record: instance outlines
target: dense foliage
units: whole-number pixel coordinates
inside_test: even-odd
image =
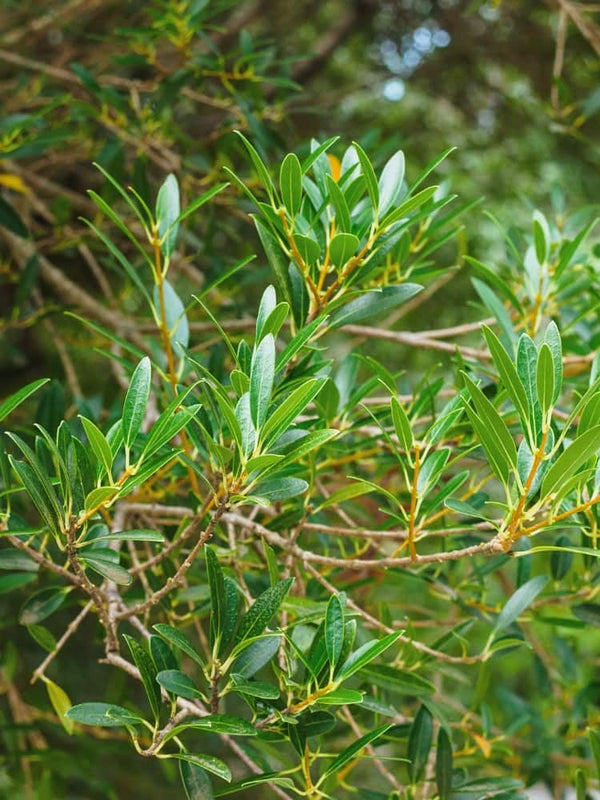
[[[369,29],[394,70],[384,22],[394,10],[416,19],[412,40],[438,43],[419,50],[425,70],[454,35],[445,5],[351,3],[303,59],[289,58],[261,38],[262,3],[154,2],[126,21],[118,4],[76,0],[39,18],[18,6],[0,58],[10,69],[0,145],[0,237],[6,253],[2,302],[3,359],[10,376],[0,409],[0,588],[3,634],[0,656],[0,791],[12,798],[220,797],[520,798],[529,784],[575,785],[579,799],[600,778],[597,654],[600,498],[600,386],[597,234],[593,209],[565,166],[593,161],[592,147],[559,146],[546,121],[522,132],[524,161],[546,140],[560,152],[550,171],[575,195],[581,210],[568,211],[564,191],[540,192],[533,165],[512,188],[531,192],[532,208],[513,205],[506,175],[483,213],[466,164],[475,157],[465,128],[461,152],[430,129],[423,145],[398,150],[398,136],[330,136],[334,122],[359,121],[360,87],[349,97],[355,104],[302,143],[291,129],[308,127],[299,108],[298,80],[324,81]],[[594,94],[586,66],[565,56],[570,27],[597,47],[593,17],[571,3],[534,15],[535,24],[555,26],[549,112],[573,138],[593,124]],[[56,29],[58,11],[70,46],[60,64],[26,54],[27,37]],[[497,20],[486,5],[471,10],[464,25]],[[405,60],[393,73],[407,78],[420,66]],[[410,52],[408,33],[396,48],[398,58]]]

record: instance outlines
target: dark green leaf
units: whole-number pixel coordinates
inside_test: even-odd
[[[423,774],[426,766],[432,742],[433,730],[433,719],[430,711],[426,706],[421,705],[410,728],[408,744],[408,757],[410,762],[408,766],[408,770],[410,779],[413,784],[417,783]]]
[[[145,648],[134,639],[124,633],[124,636],[135,664],[139,670],[143,685],[155,720],[159,719],[161,704],[161,695],[160,690],[157,684],[157,671],[153,661]]]
[[[144,357],[139,363],[133,373],[123,406],[123,413],[121,422],[125,446],[130,449],[140,429],[144,418],[150,392],[151,378],[151,363],[149,357]]]

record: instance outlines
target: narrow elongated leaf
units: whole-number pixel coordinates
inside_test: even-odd
[[[129,585],[132,581],[132,577],[128,570],[111,560],[91,553],[82,554],[81,559],[84,564],[105,578],[119,585]]]
[[[205,556],[212,610],[211,617],[211,630],[213,633],[213,639],[216,640],[220,638],[223,629],[226,607],[224,577],[217,556],[211,547],[205,546]]]
[[[402,151],[398,151],[390,158],[384,167],[379,180],[379,203],[378,212],[380,217],[383,217],[391,207],[395,205],[402,189],[405,167],[405,159]]]
[[[395,223],[403,219],[414,210],[422,206],[427,202],[432,199],[439,187],[435,185],[422,190],[413,196],[405,200],[396,208],[390,210],[382,220],[382,224],[388,228]]]
[[[110,445],[105,436],[95,424],[95,423],[80,414],[79,419],[80,419],[90,446],[98,462],[102,467],[105,474],[110,478],[112,465],[114,456]]]
[[[408,770],[410,779],[413,784],[419,781],[425,769],[432,743],[433,729],[433,720],[430,710],[422,704],[410,728],[408,744],[408,755],[409,761]]]
[[[235,660],[230,671],[244,678],[250,678],[271,660],[276,654],[280,645],[281,637],[277,636],[266,636],[251,643]]]
[[[271,479],[258,483],[253,489],[253,494],[257,496],[273,502],[285,500],[303,494],[308,488],[309,484],[305,480],[293,477],[272,477]]]
[[[125,446],[130,449],[140,429],[144,418],[150,392],[151,376],[151,363],[149,357],[144,357],[139,363],[133,373],[123,406],[123,413],[121,422]]]
[[[373,743],[387,732],[392,726],[388,724],[379,727],[364,735],[354,742],[335,758],[323,772],[323,778],[337,773],[347,764],[364,748]]]
[[[60,522],[46,494],[35,473],[28,464],[16,460],[9,456],[9,461],[12,467],[32,501],[40,516],[45,526],[56,536],[60,536]]]
[[[487,454],[492,456],[493,462],[492,466],[496,465],[500,478],[506,480],[510,471],[517,467],[517,450],[506,424],[493,406],[483,393],[473,382],[467,374],[463,373],[464,380],[474,405],[477,417],[472,414],[469,406],[465,404],[465,408]]]
[[[171,649],[161,637],[156,635],[151,635],[149,641],[149,646],[151,657],[154,663],[157,673],[167,670],[174,669],[178,669],[179,665],[175,656]]]
[[[62,606],[72,588],[66,588],[48,587],[33,594],[28,598],[22,606],[19,612],[18,619],[20,624],[28,626],[37,624],[49,616]]]
[[[374,213],[376,213],[379,205],[379,188],[376,176],[373,167],[369,158],[361,146],[357,142],[353,142],[360,164],[362,173],[366,181],[367,190]]]
[[[173,287],[166,279],[162,284],[162,301],[159,287],[155,285],[153,295],[154,307],[159,318],[162,318],[164,313],[164,321],[166,325],[172,345],[187,348],[189,341],[189,326],[183,303]]]
[[[169,669],[158,672],[155,678],[156,683],[169,692],[181,697],[192,700],[202,698],[202,694],[195,684],[192,679],[178,669]]]
[[[293,310],[296,306],[293,302],[288,266],[289,260],[285,256],[281,246],[278,240],[265,222],[259,217],[253,216],[256,228],[268,261],[275,275],[280,293],[288,303]]]
[[[180,199],[178,182],[174,174],[169,174],[159,189],[156,202],[156,217],[158,224],[158,233],[161,240],[161,248],[165,258],[169,258],[175,249],[177,240],[178,226],[177,221],[180,215]]]
[[[66,712],[66,716],[71,719],[82,724],[101,727],[122,727],[127,724],[132,725],[140,724],[143,720],[139,715],[123,707],[111,704],[100,702],[92,702],[75,705]]]
[[[397,641],[403,632],[399,631],[387,635],[381,639],[368,641],[351,654],[339,670],[336,677],[336,681],[341,682],[347,679],[354,674],[373,661],[380,655]]]
[[[548,421],[553,407],[553,400],[555,389],[555,380],[553,360],[551,350],[545,342],[541,347],[538,353],[537,369],[536,374],[536,386],[538,399],[544,419]]]
[[[168,757],[181,760],[189,763],[215,775],[228,782],[231,781],[231,772],[227,764],[217,757],[210,755],[182,753],[175,753]]]
[[[405,410],[396,397],[392,397],[391,402],[391,409],[392,419],[395,431],[400,444],[404,450],[406,454],[410,456],[414,441],[411,425]]]
[[[294,421],[315,398],[324,385],[324,379],[310,379],[296,388],[268,417],[261,431],[261,438],[266,444],[276,441],[290,426]]]
[[[551,350],[554,369],[554,391],[552,399],[553,404],[557,401],[561,393],[563,376],[563,367],[562,344],[560,335],[556,322],[552,321],[548,325],[545,334],[544,340]]]
[[[201,658],[187,637],[177,629],[167,624],[160,623],[153,626],[154,630],[168,642],[186,654],[195,662],[202,666],[203,662]]]
[[[59,720],[61,724],[68,734],[71,735],[74,729],[74,721],[66,715],[72,706],[70,699],[63,689],[51,680],[46,679],[45,682],[49,698]]]
[[[262,633],[280,607],[293,582],[293,578],[286,578],[268,589],[260,595],[242,618],[235,640],[237,644],[247,639]]]
[[[193,763],[184,760],[180,760],[179,764],[181,780],[186,794],[187,800],[213,800],[214,796],[210,781],[204,769]]]
[[[547,576],[540,575],[530,580],[517,589],[508,601],[500,613],[496,621],[493,632],[497,633],[509,627],[531,604],[544,588],[548,580]]]
[[[546,474],[542,482],[541,489],[542,498],[557,491],[566,480],[576,473],[583,464],[600,450],[600,426],[596,426],[586,431],[576,438],[558,457]]]
[[[526,390],[518,374],[513,361],[493,331],[485,325],[482,328],[496,367],[506,390],[522,420],[526,425],[529,420],[530,412]]]
[[[274,700],[279,698],[280,694],[279,688],[269,683],[262,681],[249,681],[237,674],[231,672],[231,677],[235,691],[242,694],[263,699],[269,699]]]
[[[94,538],[93,542],[105,541],[141,541],[159,543],[164,543],[164,535],[157,531],[148,529],[134,529],[130,530],[117,532],[100,536]]]
[[[302,199],[302,168],[298,157],[293,153],[289,153],[284,159],[281,165],[279,178],[280,186],[283,202],[292,217],[300,210]]]
[[[328,602],[325,619],[325,637],[327,656],[333,672],[337,665],[341,655],[344,638],[344,610],[338,594],[333,594]]]
[[[160,717],[161,698],[160,690],[157,682],[157,671],[153,661],[146,649],[134,639],[124,633],[125,642],[126,641],[135,664],[138,668],[151,709],[156,721]]]
[[[275,343],[272,335],[268,334],[260,343],[253,353],[250,375],[250,408],[252,421],[256,429],[260,430],[266,419],[273,385],[275,365]]]
[[[29,397],[45,384],[49,382],[50,378],[44,378],[32,382],[23,387],[0,403],[0,422]]]
[[[261,182],[267,193],[272,203],[276,203],[276,197],[275,188],[272,181],[266,166],[257,151],[247,138],[239,131],[234,131],[242,141],[249,155]]]
[[[366,292],[333,313],[330,317],[328,327],[332,329],[349,324],[354,324],[375,315],[380,316],[406,302],[420,292],[424,288],[418,284],[404,283],[397,286],[389,286],[382,289]]]
[[[452,769],[453,759],[452,746],[447,732],[444,727],[440,727],[437,739],[435,774],[438,793],[440,800],[449,800],[451,795],[452,783]]]

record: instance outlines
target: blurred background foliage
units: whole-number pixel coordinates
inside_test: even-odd
[[[485,197],[485,206],[517,240],[519,223],[528,226],[533,208],[540,208],[560,227],[567,225],[570,208],[582,218],[598,200],[600,28],[594,6],[576,2],[419,0],[159,0],[51,0],[41,5],[30,0],[1,0],[0,11],[0,375],[2,394],[38,376],[67,376],[64,390],[56,380],[44,394],[37,417],[50,429],[78,393],[101,405],[111,386],[104,364],[76,325],[59,314],[62,306],[82,305],[78,292],[134,317],[141,310],[140,298],[119,279],[102,247],[79,220],[80,214],[97,219],[86,189],[94,188],[111,197],[94,160],[149,199],[169,171],[177,172],[185,195],[190,199],[223,179],[223,166],[249,169],[233,129],[244,130],[271,164],[310,139],[336,134],[362,142],[381,164],[397,148],[405,149],[410,177],[444,148],[458,148],[437,170],[467,207]],[[129,747],[115,739],[103,743],[100,763],[92,735],[68,739],[54,723],[43,686],[29,687],[24,678],[40,660],[40,647],[13,624],[16,608],[13,600],[0,603],[0,637],[16,642],[3,648],[0,692],[5,741],[30,754],[21,764],[25,775],[37,758],[45,776],[35,788],[40,800],[62,797],[68,782],[69,798],[181,797],[170,764],[147,763],[132,775]],[[260,250],[245,202],[232,186],[189,223],[172,269],[178,282],[190,290],[212,279],[237,260]],[[479,204],[469,214],[468,227],[435,256],[440,267],[462,267],[466,251],[489,264],[504,257],[503,238]],[[475,297],[467,277],[460,276],[419,308],[419,327],[465,321]],[[243,316],[249,297],[258,297],[269,277],[262,254],[220,297],[222,316]],[[73,696],[90,684],[106,683],[107,701],[120,698],[125,678],[81,656],[86,670],[73,677]],[[531,777],[544,777],[553,743],[535,737],[527,768]],[[544,689],[545,671],[534,659],[534,669],[521,678],[520,693]],[[19,791],[0,762],[0,797],[19,798]],[[518,696],[505,689],[507,720],[524,712]],[[406,350],[404,363],[431,363],[431,354]],[[575,669],[568,639],[558,637],[566,669]],[[596,687],[590,682],[574,702],[585,705]],[[80,370],[79,380],[70,373],[63,346]],[[51,765],[46,754],[49,737],[53,744]]]

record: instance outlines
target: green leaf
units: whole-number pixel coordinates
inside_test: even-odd
[[[45,681],[46,687],[50,701],[62,726],[69,735],[72,735],[74,728],[74,722],[70,717],[66,716],[67,712],[71,709],[72,704],[67,694],[62,688],[52,681],[46,678]]]
[[[514,328],[509,315],[501,301],[487,285],[474,277],[471,282],[476,290],[484,305],[488,310],[496,319],[507,343],[514,343],[516,338]]]
[[[182,724],[174,729],[176,735],[185,729],[204,731],[208,731],[236,736],[256,736],[258,733],[258,729],[245,719],[235,716],[223,714],[211,714]]]
[[[396,286],[390,286],[380,289],[366,292],[337,310],[330,316],[328,327],[332,329],[350,324],[354,324],[375,315],[380,317],[389,311],[406,302],[424,289],[419,284],[404,283]]]
[[[303,382],[292,392],[280,404],[268,417],[261,430],[261,438],[266,445],[277,440],[291,425],[294,421],[315,398],[324,385],[324,379],[313,379]]]
[[[552,399],[553,404],[557,401],[561,393],[563,377],[563,367],[562,344],[560,334],[557,326],[555,322],[551,321],[548,325],[545,332],[544,340],[551,350],[553,360],[554,372],[554,391]]]
[[[357,755],[363,749],[374,742],[387,732],[392,727],[389,723],[375,729],[361,737],[354,742],[335,758],[324,771],[322,775],[323,780],[329,776],[337,773]]]
[[[333,180],[332,176],[327,174],[326,179],[330,202],[333,206],[335,213],[335,226],[338,231],[347,233],[351,233],[351,222],[350,211],[347,202],[346,197],[340,188],[337,182]]]
[[[287,578],[266,590],[260,595],[242,618],[237,633],[235,640],[237,644],[262,633],[280,607],[293,582],[293,578]]]
[[[60,536],[60,523],[48,499],[43,487],[38,480],[36,474],[28,464],[16,460],[9,456],[9,461],[41,517],[44,524],[56,537]]]
[[[14,209],[0,196],[0,225],[20,237],[25,238],[29,236],[28,231],[20,217]]]
[[[79,415],[86,436],[92,451],[98,462],[102,467],[104,472],[110,479],[113,460],[114,458],[111,447],[105,436],[95,424],[84,416]]]
[[[63,588],[49,587],[36,592],[29,597],[21,607],[18,616],[19,623],[26,626],[37,624],[49,616],[62,606],[67,596],[71,592],[71,587]]]
[[[316,240],[309,236],[301,234],[294,234],[293,237],[294,243],[304,263],[310,266],[314,266],[320,258],[321,252],[321,248],[319,244]]]
[[[192,420],[193,414],[189,408],[183,408],[178,412],[178,408],[182,406],[186,397],[198,384],[195,383],[173,399],[157,419],[149,433],[143,452],[144,458],[149,458],[174,437]],[[201,406],[195,406],[197,411]]]
[[[590,745],[594,759],[596,770],[597,777],[600,778],[600,734],[597,730],[593,729],[588,729],[588,736],[590,741]]]
[[[114,486],[103,486],[94,489],[86,495],[84,506],[85,511],[88,513],[116,499],[118,495],[118,487]]]
[[[521,381],[513,360],[509,355],[494,332],[488,326],[482,325],[483,331],[495,364],[505,388],[525,426],[531,417],[526,389]]]
[[[341,655],[344,638],[344,610],[340,599],[339,594],[333,594],[329,600],[327,607],[325,618],[325,639],[327,655],[331,668],[332,672],[336,667]]]
[[[123,727],[128,724],[133,725],[139,724],[143,721],[140,716],[121,706],[99,702],[93,702],[75,705],[66,712],[66,716],[71,719],[82,724],[101,727]]]
[[[573,441],[559,456],[543,478],[541,488],[541,496],[546,497],[557,491],[586,461],[597,453],[600,448],[600,426],[596,426],[584,432]]]
[[[438,794],[440,800],[450,800],[452,785],[452,768],[453,760],[452,745],[447,732],[444,727],[440,727],[438,732],[435,771],[435,775]]]
[[[176,248],[178,229],[176,222],[180,215],[180,199],[178,182],[174,174],[169,174],[159,189],[156,201],[156,217],[158,225],[158,232],[164,257],[168,259]]]
[[[334,492],[319,505],[318,510],[324,509],[371,492],[374,491],[374,487],[367,485],[358,483],[354,483],[343,487],[340,489]]]
[[[273,502],[285,500],[303,494],[308,488],[309,484],[305,480],[293,477],[274,477],[270,479],[256,484],[253,489],[253,493],[257,496]]]
[[[149,650],[156,669],[157,673],[165,670],[174,669],[178,669],[178,663],[174,654],[170,648],[160,636],[155,635],[151,635],[149,639]]]
[[[540,575],[530,580],[518,588],[505,604],[496,621],[493,632],[496,634],[510,626],[529,606],[543,590],[548,580],[547,576]]]
[[[373,661],[386,650],[396,642],[402,635],[403,631],[397,631],[387,635],[381,639],[368,641],[351,654],[339,670],[336,676],[336,681],[341,682],[345,680]]]
[[[169,669],[158,672],[155,679],[158,684],[168,692],[187,699],[194,700],[202,698],[202,694],[195,684],[192,679],[178,669]]]
[[[177,753],[175,754],[170,754],[169,757],[181,760],[200,768],[215,775],[228,782],[231,781],[231,772],[228,766],[220,759],[214,756],[201,754]]]
[[[146,649],[134,639],[126,634],[124,634],[124,638],[128,646],[135,664],[139,670],[143,685],[155,720],[159,719],[161,704],[161,695],[160,690],[157,684],[157,671],[153,661]]]
[[[368,193],[374,213],[376,213],[379,205],[379,188],[376,176],[372,164],[364,150],[357,142],[353,141],[353,145],[357,153],[361,168],[362,173],[365,179]]]
[[[189,204],[179,215],[171,225],[172,228],[185,219],[220,192],[230,185],[228,182],[224,182],[213,187],[205,192]]]
[[[250,678],[264,666],[272,660],[278,651],[282,637],[272,635],[260,638],[253,642],[247,647],[243,651],[234,661],[231,668],[232,672],[244,678]]]
[[[554,377],[554,368],[552,354],[549,346],[545,342],[540,348],[538,352],[537,368],[536,373],[536,384],[538,400],[547,426],[549,423],[553,406],[553,399],[555,391]]]
[[[223,630],[226,606],[224,579],[223,573],[217,557],[214,551],[211,547],[205,546],[205,556],[208,580],[211,600],[211,615],[210,620],[211,630],[213,634],[213,641],[220,639]]]
[[[600,604],[588,602],[587,603],[583,603],[572,606],[571,611],[577,618],[589,625],[596,627],[600,627]]]
[[[184,306],[178,295],[166,278],[162,283],[162,288],[164,304],[164,319],[172,345],[177,350],[176,345],[187,349],[189,342],[189,326]],[[154,307],[159,318],[162,318],[162,306],[159,286],[155,285],[153,292]]]
[[[391,413],[395,432],[400,444],[405,452],[410,457],[412,451],[414,440],[411,425],[403,406],[396,397],[392,397],[391,402]]]
[[[165,543],[164,535],[158,531],[147,529],[131,529],[133,530],[119,531],[114,533],[98,536],[93,539],[83,543],[90,544],[99,542],[116,541],[139,541],[159,543]]]
[[[186,794],[187,800],[213,800],[214,796],[210,782],[204,770],[197,765],[184,760],[180,760],[179,764],[181,780]]]
[[[432,742],[433,730],[433,720],[430,710],[422,704],[412,723],[409,734],[407,755],[409,759],[408,771],[410,780],[414,784],[418,782],[422,776],[426,767]]]
[[[0,577],[0,595],[10,593],[26,585],[36,582],[37,577],[34,573],[24,572],[14,572]]]
[[[105,578],[119,585],[129,586],[132,581],[132,577],[128,570],[113,561],[90,552],[82,555],[80,557],[84,564]]]
[[[302,199],[302,168],[298,157],[293,153],[289,153],[284,159],[281,165],[279,179],[283,203],[292,217],[300,210]]]
[[[123,413],[121,423],[125,446],[130,448],[140,430],[144,417],[150,393],[151,379],[151,363],[149,357],[144,357],[139,363],[133,373],[123,406]]]
[[[0,551],[0,570],[16,570],[32,572],[37,572],[39,569],[39,564],[36,562],[25,553],[18,550],[5,548]]]
[[[203,667],[203,660],[194,648],[188,638],[177,629],[167,624],[156,624],[152,628],[168,642],[183,652],[199,665]]]
[[[397,208],[390,210],[380,223],[387,229],[392,225],[406,217],[412,211],[428,202],[435,194],[439,187],[437,186],[432,186],[424,189],[401,203]]]
[[[279,688],[263,681],[249,681],[237,674],[231,673],[231,678],[233,686],[233,690],[241,694],[259,698],[260,699],[267,699],[274,700],[279,698],[280,694]]]
[[[338,705],[361,704],[363,701],[363,692],[352,689],[339,688],[319,697],[318,702],[321,705]]]
[[[261,182],[267,193],[272,204],[277,205],[276,199],[275,188],[265,165],[255,148],[241,132],[236,130],[235,133],[241,139],[249,154],[253,164]]]
[[[275,360],[275,343],[272,335],[268,333],[253,352],[250,374],[250,409],[252,421],[257,431],[261,429],[266,419],[274,380]]]
[[[405,167],[405,159],[402,151],[397,151],[388,161],[384,167],[379,182],[379,202],[378,213],[381,219],[385,215],[390,208],[395,205],[402,189]]]
[[[535,211],[533,217],[533,229],[534,243],[536,255],[539,264],[544,264],[548,259],[550,248],[550,234],[548,224],[544,216],[539,211]]]
[[[333,265],[339,268],[343,267],[358,251],[360,244],[360,240],[353,233],[336,233],[331,240],[329,247],[330,258]]]
[[[474,414],[470,406],[465,402],[465,409],[490,462],[492,467],[498,476],[503,482],[507,481],[511,471],[517,468],[517,450],[511,435],[504,421],[490,402],[483,393],[473,382],[467,374],[463,372],[463,377],[475,408],[476,414]]]
[[[16,408],[40,388],[49,382],[50,378],[44,378],[32,382],[23,387],[0,403],[0,422],[5,418]]]

